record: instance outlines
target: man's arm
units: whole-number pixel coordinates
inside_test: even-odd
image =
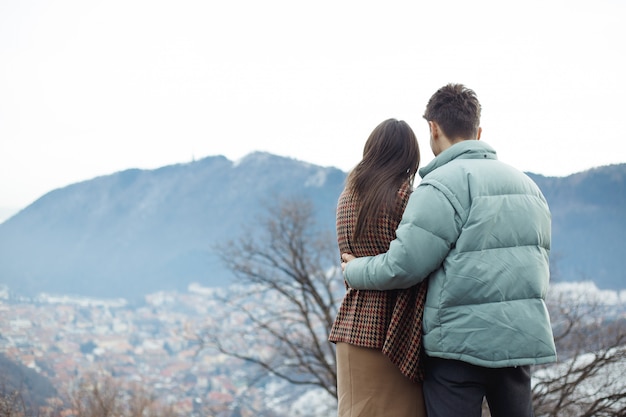
[[[419,186],[411,196],[399,226],[396,232],[396,239],[391,242],[388,252],[372,257],[356,258],[342,255],[344,273],[344,277],[349,286],[356,289],[387,290],[391,289],[408,288],[424,280],[432,272],[440,266],[460,233],[460,221],[457,212],[460,206],[451,203],[450,198],[456,202],[453,196],[447,194],[432,186]]]

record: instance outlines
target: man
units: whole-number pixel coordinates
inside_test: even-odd
[[[428,278],[428,290],[424,316],[423,344],[427,356],[424,394],[429,417],[480,416],[483,398],[487,399],[492,417],[524,417],[533,416],[529,366],[556,361],[556,353],[548,313],[544,302],[549,282],[549,255],[551,232],[551,217],[546,200],[534,182],[523,173],[497,160],[496,152],[489,145],[479,141],[481,133],[480,120],[481,106],[474,92],[460,84],[450,84],[439,89],[428,102],[424,116],[430,127],[430,146],[436,158],[419,171],[422,181],[411,196],[388,252],[374,257],[355,258],[349,254],[342,255],[345,280],[352,288],[382,290],[407,288]]]

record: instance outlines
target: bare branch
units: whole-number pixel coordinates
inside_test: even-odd
[[[278,200],[276,205],[268,208],[266,216],[256,222],[254,232],[248,231],[241,237],[217,247],[217,251],[225,266],[232,271],[238,286],[233,287],[225,303],[229,307],[223,318],[214,320],[199,336],[204,348],[212,348],[226,355],[254,364],[266,372],[293,384],[319,386],[336,398],[336,370],[334,345],[328,341],[329,332],[337,312],[338,304],[343,290],[339,276],[337,248],[332,234],[315,229],[312,203],[303,199]],[[252,328],[254,332],[253,337],[249,334]],[[235,320],[240,325],[232,325]]]
[[[558,417],[567,416],[598,416],[615,417],[624,415],[626,407],[626,386],[623,376],[626,371],[626,320],[617,318],[610,319],[602,303],[586,295],[575,299],[564,299],[561,295],[549,303],[557,347],[561,360],[557,365],[543,366],[535,370],[534,400],[535,412],[539,415]]]

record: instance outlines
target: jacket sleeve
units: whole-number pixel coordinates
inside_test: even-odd
[[[460,233],[464,209],[453,194],[439,184],[426,184],[422,183],[411,196],[396,232],[396,239],[391,242],[388,252],[376,256],[357,258],[346,265],[344,277],[349,286],[356,289],[384,290],[408,288],[422,281],[441,265]]]

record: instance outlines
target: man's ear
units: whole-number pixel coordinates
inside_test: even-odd
[[[480,126],[477,131],[477,135],[476,140],[480,140],[481,135],[482,131],[482,129]]]
[[[439,128],[437,124],[433,121],[428,121],[429,126],[431,133],[431,134],[435,139],[439,137]]]

